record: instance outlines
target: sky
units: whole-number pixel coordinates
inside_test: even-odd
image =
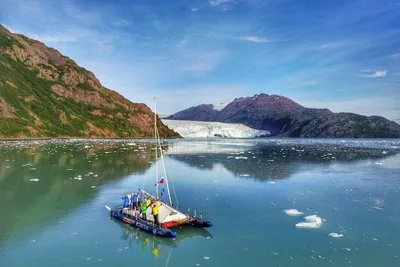
[[[58,50],[95,74],[104,86],[119,92],[131,101],[145,103],[152,107],[153,96],[157,96],[157,106],[159,114],[171,114],[194,105],[226,103],[238,97],[252,96],[261,93],[283,95],[307,107],[328,108],[335,112],[352,112],[367,115],[378,115],[400,122],[400,0],[219,0],[84,0],[0,0],[0,23],[13,32],[26,35]]]

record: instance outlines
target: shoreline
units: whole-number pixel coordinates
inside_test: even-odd
[[[154,137],[123,137],[125,138],[117,137],[116,138],[110,137],[30,137],[32,138],[27,137],[15,138],[11,137],[7,138],[3,137],[0,137],[0,142],[11,141],[39,141],[60,140],[154,140]],[[164,137],[160,139],[182,139],[184,138],[170,137]]]

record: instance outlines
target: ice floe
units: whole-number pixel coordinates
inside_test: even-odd
[[[335,238],[339,238],[345,236],[342,234],[334,233],[330,233],[329,236]]]
[[[301,215],[304,213],[302,212],[301,212],[296,209],[289,209],[282,211],[285,212],[287,215],[292,216],[296,216]]]
[[[311,215],[304,217],[305,221],[306,222],[301,222],[296,224],[296,227],[301,228],[318,228],[321,226],[322,222],[322,218],[316,215]]]
[[[33,178],[28,180],[31,182],[37,182],[40,180],[36,178]]]

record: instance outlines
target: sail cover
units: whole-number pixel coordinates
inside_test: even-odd
[[[163,224],[165,223],[172,222],[177,222],[178,224],[189,221],[189,217],[183,213],[175,209],[163,202],[158,200],[158,204],[160,205],[159,210],[159,222]],[[154,218],[152,214],[152,207],[150,206],[147,210],[146,215],[148,220],[153,221],[154,221]],[[154,202],[156,198],[152,195],[143,190],[139,191],[148,197]]]

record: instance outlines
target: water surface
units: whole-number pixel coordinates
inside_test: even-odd
[[[117,205],[121,203],[120,196],[144,188],[149,191],[154,191],[155,170],[154,143],[149,141],[72,141],[4,142],[0,144],[0,207],[2,211],[0,222],[0,266],[124,266],[131,264],[141,264],[147,266],[399,266],[400,258],[400,140],[359,140],[271,139],[237,140],[221,139],[201,140],[189,140],[163,141],[166,158],[167,171],[171,184],[171,191],[176,192],[175,204],[182,210],[201,213],[215,225],[207,229],[179,228],[177,239],[158,238],[122,224],[109,217],[104,205]],[[319,228],[299,228],[295,226],[309,215],[316,215],[323,220]],[[302,215],[290,216],[285,213],[286,209],[297,209]],[[343,235],[339,238],[330,237],[331,232]]]

